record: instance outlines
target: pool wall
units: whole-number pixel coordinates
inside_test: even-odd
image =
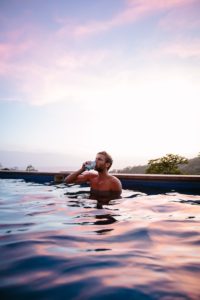
[[[62,173],[48,172],[29,171],[31,172],[25,171],[13,171],[1,170],[0,173],[0,178],[3,179],[22,179],[26,181],[38,183],[45,183],[54,182],[56,179],[57,183],[59,180],[61,183],[61,179],[64,179],[64,175],[65,176],[71,172]]]
[[[173,191],[189,192],[200,193],[200,175],[165,175],[143,174],[112,174],[119,178],[122,184],[123,189],[150,190],[157,190]],[[26,181],[40,183],[59,183],[63,182],[64,177],[71,173],[70,171],[62,172],[40,172],[36,171],[34,172],[20,171],[0,170],[0,179],[22,179]]]
[[[172,191],[189,192],[200,193],[200,175],[167,175],[145,174],[134,174],[136,175],[128,174],[117,174],[116,176],[119,178],[121,182],[124,189],[128,189],[149,190],[154,190],[160,191],[158,190]]]

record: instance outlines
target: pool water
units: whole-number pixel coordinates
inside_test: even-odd
[[[77,186],[53,185],[41,185],[18,180],[0,179],[0,299],[7,299],[81,299],[161,299],[165,300],[200,299],[200,195],[194,195],[180,194],[175,192],[162,194],[148,194],[136,191],[123,190],[122,199],[112,201],[101,209],[97,209],[95,200],[88,199],[89,188]]]

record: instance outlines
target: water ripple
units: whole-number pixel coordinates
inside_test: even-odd
[[[180,300],[200,300],[199,278],[200,274],[200,216],[199,195],[190,195],[174,193],[151,195],[134,191],[123,191],[124,198],[120,200],[114,200],[108,205],[103,206],[103,209],[97,209],[96,200],[91,200],[86,197],[88,191],[77,186],[73,188],[42,185],[34,185],[19,181],[0,180],[0,272],[1,276],[0,285],[1,300],[8,299],[42,299],[46,300],[63,299],[88,300],[109,299]]]

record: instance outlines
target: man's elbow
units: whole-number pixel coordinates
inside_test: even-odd
[[[70,176],[69,174],[66,178],[65,176],[64,182],[67,184],[68,184],[72,183],[72,179],[71,181]]]

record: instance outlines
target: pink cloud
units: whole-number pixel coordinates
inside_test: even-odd
[[[184,18],[180,18],[182,17],[177,18],[176,19],[174,15],[169,15],[160,22],[159,25],[161,28],[170,31],[174,31],[172,32],[179,30],[187,29],[187,30],[200,27],[200,20],[197,20],[192,17],[190,18],[192,19]]]
[[[12,75],[13,69],[13,67],[17,64],[17,59],[18,57],[26,54],[32,47],[32,42],[28,40],[18,43],[14,42],[0,43],[0,73],[1,75],[5,75],[7,76]]]
[[[98,50],[94,51],[85,51],[83,54],[79,53],[66,53],[56,58],[56,67],[61,68],[67,68],[73,70],[82,68],[90,66],[98,66],[104,62],[109,61],[112,56],[112,52],[107,50]]]
[[[188,31],[197,28],[199,28],[200,25],[199,12],[198,4],[195,5],[195,0],[192,5],[183,7],[179,10],[177,15],[177,10],[170,10],[168,14],[167,14],[160,20],[159,25],[160,28],[169,31],[177,31],[184,30],[184,29]]]
[[[84,81],[87,77],[92,80],[93,76],[90,77],[90,67],[97,66],[99,70],[112,61],[114,54],[116,59],[117,53],[112,54],[111,50],[85,51],[82,53],[77,50],[65,50],[68,46],[65,39],[60,39],[60,36],[68,34],[69,30],[71,35],[78,38],[95,34],[109,30],[118,26],[134,22],[154,13],[195,2],[186,0],[156,1],[155,0],[149,1],[145,0],[131,1],[126,1],[126,6],[123,11],[104,22],[93,21],[83,25],[72,25],[72,21],[61,28],[59,38],[55,32],[50,33],[39,29],[29,24],[28,30],[18,29],[5,34],[5,42],[0,44],[0,74],[10,77],[10,81],[14,82],[21,94],[27,96],[30,102],[53,102],[54,99],[67,97],[74,93],[74,88],[78,82]],[[176,55],[183,58],[192,57],[196,57],[200,55],[200,43],[197,41],[186,44],[180,40],[179,43],[173,43],[162,48],[158,54]],[[171,13],[171,22],[176,19]],[[59,24],[63,24],[63,20],[59,20]],[[35,95],[41,95],[35,100]],[[82,77],[83,71],[85,71]],[[66,47],[61,46],[66,45]]]
[[[122,12],[115,15],[109,20],[97,21],[92,21],[85,24],[77,25],[73,25],[68,23],[63,25],[63,27],[58,31],[58,35],[62,36],[69,35],[69,34],[75,37],[83,37],[95,34],[101,33],[101,32],[110,30],[115,27],[135,22],[140,19],[153,14],[159,12],[169,9],[177,8],[178,7],[191,5],[197,1],[193,0],[166,0],[161,1],[153,0],[149,1],[145,0],[128,0],[124,9]]]
[[[188,40],[187,44],[185,41],[183,42],[172,43],[166,46],[161,49],[161,52],[164,53],[177,56],[184,59],[185,58],[196,57],[200,57],[200,41],[198,40],[194,40],[190,42]]]
[[[22,54],[31,48],[32,43],[29,41],[23,41],[25,42],[17,43],[11,43],[13,42],[7,43],[1,43],[0,46],[0,60],[5,60],[9,59],[13,57],[15,57],[20,54]]]

